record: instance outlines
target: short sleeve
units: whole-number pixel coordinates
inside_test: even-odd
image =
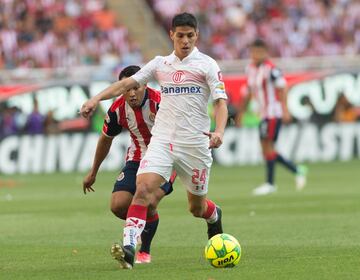
[[[209,71],[208,69],[207,77],[206,75],[208,85],[210,89],[211,95],[213,100],[220,99],[227,99],[227,96],[225,90],[225,85],[223,81],[221,72],[219,67],[215,61],[214,60],[210,60]]]
[[[155,72],[160,62],[161,58],[162,57],[158,56],[154,58],[154,59],[150,61],[145,65],[136,73],[131,77],[135,80],[135,81],[141,85],[144,85],[151,81],[155,80]]]
[[[102,131],[104,135],[108,136],[109,137],[113,137],[117,135],[122,131],[122,127],[118,122],[118,117],[116,111],[117,110],[112,110],[112,108],[110,108],[107,113],[105,117]]]
[[[286,81],[284,77],[283,76],[282,72],[277,68],[272,68],[270,74],[271,79],[273,82],[276,88],[284,88],[286,85]]]

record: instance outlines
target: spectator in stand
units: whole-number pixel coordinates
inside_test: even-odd
[[[56,134],[60,132],[59,125],[58,121],[54,118],[54,116],[53,111],[50,110],[47,114],[44,120],[44,133],[48,135],[49,134]]]
[[[356,109],[348,100],[345,94],[343,93],[342,92],[337,101],[337,103],[335,107],[334,116],[334,120],[337,122],[354,122],[358,119],[358,114]]]
[[[33,103],[33,109],[32,113],[28,116],[25,126],[25,133],[30,134],[42,134],[44,131],[44,116],[39,112],[38,107],[38,103],[36,99],[35,99]]]
[[[21,133],[23,129],[25,121],[24,116],[20,109],[14,106],[13,107],[9,107],[4,104],[4,105],[0,107],[0,138],[12,135]]]
[[[15,120],[14,115],[14,111],[12,108],[8,107],[5,107],[1,117],[0,124],[0,129],[1,127],[0,134],[0,138],[16,134],[18,133],[18,129],[17,129]]]

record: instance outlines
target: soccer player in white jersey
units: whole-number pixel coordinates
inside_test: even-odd
[[[131,143],[127,150],[126,163],[120,174],[115,182],[111,198],[111,211],[119,218],[125,220],[128,209],[136,190],[136,174],[139,167],[140,161],[144,155],[151,138],[151,133],[160,100],[160,92],[159,92],[143,85],[128,90],[128,95],[117,98],[110,107],[105,118],[102,133],[99,138],[97,145],[92,167],[83,180],[83,187],[84,193],[94,191],[93,186],[95,182],[98,171],[103,161],[106,157],[111,147],[114,138],[124,130],[128,130],[130,134]],[[161,187],[157,189],[152,203],[147,215],[146,225],[144,230],[141,235],[142,244],[140,249],[136,256],[136,263],[151,263],[151,258],[150,251],[151,243],[156,232],[159,222],[159,217],[156,206],[161,199],[166,195],[172,192],[172,184],[175,179],[176,174],[173,174],[169,182],[164,183]],[[119,81],[131,76],[140,70],[140,66],[132,65],[123,69],[119,75]]]
[[[263,40],[257,38],[250,47],[251,64],[247,67],[247,77],[248,93],[235,123],[240,124],[241,120],[241,116],[252,97],[256,102],[259,108],[261,120],[259,127],[260,140],[264,158],[266,162],[266,182],[253,191],[253,195],[265,195],[276,191],[277,187],[274,183],[275,163],[280,163],[296,175],[296,186],[299,191],[305,186],[306,180],[306,167],[301,165],[297,166],[289,160],[286,159],[276,151],[275,145],[283,119],[287,123],[291,118],[287,109],[286,100],[286,82],[280,70],[269,60],[267,46]]]
[[[155,80],[160,84],[162,98],[152,131],[152,137],[146,153],[140,164],[137,176],[137,189],[127,215],[122,245],[115,244],[112,249],[112,253],[123,268],[133,268],[134,255],[137,238],[141,233],[145,225],[147,209],[156,189],[165,181],[169,180],[173,167],[176,171],[178,176],[187,188],[187,194],[190,212],[196,217],[204,218],[207,222],[208,228],[208,238],[222,232],[221,209],[206,197],[208,186],[210,168],[212,163],[211,149],[221,146],[228,115],[226,103],[227,98],[219,67],[213,59],[199,51],[195,46],[199,34],[196,19],[192,14],[183,13],[175,16],[172,21],[170,36],[174,44],[174,52],[167,56],[158,56],[145,65],[142,69],[130,78],[115,83],[85,103],[81,109],[81,113],[85,118],[92,114],[100,101],[123,94],[130,88]],[[210,122],[207,112],[208,99],[211,95],[214,102],[214,107],[216,127],[214,132],[209,132]]]

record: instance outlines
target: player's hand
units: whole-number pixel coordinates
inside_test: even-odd
[[[88,192],[95,192],[95,191],[91,186],[95,183],[96,177],[96,175],[95,175],[90,172],[85,177],[83,181],[83,190],[85,195]]]
[[[85,118],[89,118],[95,111],[97,107],[99,102],[95,99],[94,98],[90,99],[83,104],[80,110],[80,115],[84,117]]]
[[[209,149],[213,148],[217,148],[221,146],[223,137],[223,133],[215,132],[204,132],[204,135],[208,136],[210,141],[209,144]]]

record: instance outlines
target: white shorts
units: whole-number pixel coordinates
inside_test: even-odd
[[[212,164],[212,160],[211,150],[206,147],[198,147],[178,146],[167,143],[161,143],[157,141],[151,141],[148,147],[148,149],[144,157],[141,161],[137,174],[154,173],[161,175],[166,181],[168,181],[174,168],[178,176],[189,192],[195,195],[201,196],[206,194],[208,190],[208,185],[210,170]]]

